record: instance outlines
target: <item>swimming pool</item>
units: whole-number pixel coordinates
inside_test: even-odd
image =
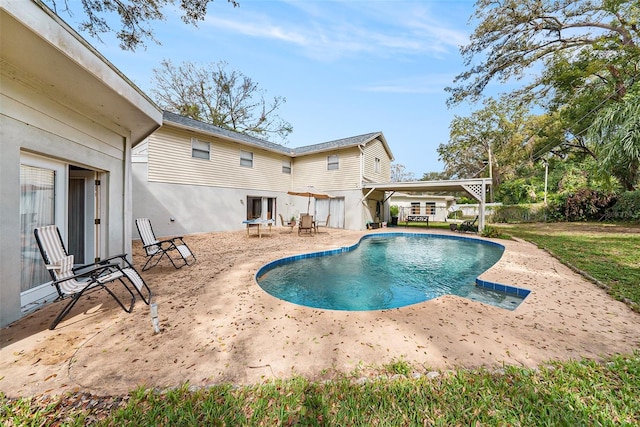
[[[316,308],[357,311],[388,309],[410,305],[450,294],[476,300],[504,308],[513,309],[525,298],[528,291],[484,281],[478,281],[477,277],[497,262],[504,252],[504,246],[484,240],[456,236],[414,233],[381,233],[364,236],[358,244],[334,250],[294,256],[277,260],[262,267],[256,274],[256,281],[268,293],[276,297],[293,303]]]

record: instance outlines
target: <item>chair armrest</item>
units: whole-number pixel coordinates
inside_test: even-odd
[[[105,265],[115,259],[120,258],[126,262],[129,263],[126,259],[127,254],[123,252],[123,254],[114,255],[104,259],[102,259],[93,263],[86,264],[78,266],[77,266],[72,269],[74,272],[89,268],[92,268]]]
[[[53,285],[74,279],[91,277],[93,279],[99,277],[106,271],[111,272],[114,268],[117,270],[121,270],[120,264],[115,263],[108,263],[110,264],[97,265],[93,268],[87,271],[82,272],[71,276],[56,280],[52,282]],[[46,267],[49,269],[56,269],[61,267],[55,264]]]

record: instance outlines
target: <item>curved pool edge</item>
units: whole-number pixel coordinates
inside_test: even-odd
[[[475,237],[445,234],[400,232],[383,232],[381,233],[373,233],[364,235],[353,245],[327,250],[307,253],[289,256],[277,259],[266,264],[256,271],[254,278],[255,283],[264,291],[258,280],[261,276],[277,266],[299,260],[343,253],[355,250],[360,244],[364,240],[375,237],[386,236],[396,237],[399,236],[420,236],[456,240],[467,240],[500,247],[506,252],[506,247],[500,243]],[[513,295],[524,299],[529,295],[531,291],[527,289],[485,280],[481,279],[479,275],[475,280],[476,286],[481,288]],[[503,259],[501,255],[495,265]],[[485,270],[481,275],[485,273],[490,270]]]

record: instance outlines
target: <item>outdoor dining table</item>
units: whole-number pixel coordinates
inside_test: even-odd
[[[261,239],[262,229],[265,225],[268,226],[269,234],[271,234],[271,227],[276,222],[272,219],[262,219],[256,218],[258,219],[244,220],[243,222],[247,228],[247,236],[251,235],[250,234],[250,228],[257,228],[257,234]]]

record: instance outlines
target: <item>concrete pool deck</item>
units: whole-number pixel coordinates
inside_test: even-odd
[[[162,333],[154,335],[148,307],[138,300],[132,314],[125,314],[103,290],[80,301],[69,316],[52,332],[47,327],[61,308],[61,303],[51,304],[0,331],[0,390],[12,397],[82,391],[103,395],[125,394],[139,385],[162,388],[188,384],[196,387],[228,382],[248,384],[299,375],[318,380],[360,369],[360,375],[374,374],[374,367],[402,359],[412,364],[416,372],[425,373],[431,370],[484,367],[495,370],[506,365],[533,367],[551,360],[599,358],[640,348],[640,315],[528,242],[499,240],[506,248],[501,260],[480,278],[533,291],[514,312],[452,296],[448,296],[403,308],[369,312],[346,312],[312,309],[281,301],[264,292],[254,281],[254,273],[265,263],[286,256],[352,245],[363,235],[386,231],[382,229],[362,232],[328,229],[312,237],[289,233],[289,228],[276,227],[271,236],[247,237],[245,230],[187,236],[185,240],[199,259],[195,265],[178,270],[165,263],[142,274],[153,291],[159,311]],[[137,267],[144,263],[139,242],[134,243],[134,260]],[[388,231],[406,231],[402,226]],[[425,230],[436,234],[449,231]]]

